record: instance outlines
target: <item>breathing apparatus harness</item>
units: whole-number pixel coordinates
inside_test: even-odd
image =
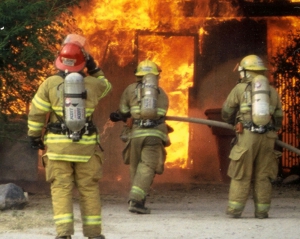
[[[237,122],[236,129],[236,133],[242,133],[243,129],[247,129],[252,132],[262,134],[275,129],[271,119],[272,117],[269,110],[270,100],[270,93],[269,84],[267,78],[261,75],[257,75],[259,76],[254,77],[252,81],[247,83],[244,91],[244,95],[245,103],[240,104],[240,113],[245,114],[249,112],[252,120],[239,119],[243,121]],[[252,88],[249,90],[248,88]]]
[[[62,134],[67,135],[68,138],[73,139],[74,142],[79,141],[82,137],[82,135],[87,135],[89,136],[96,132],[97,132],[97,128],[95,126],[92,121],[87,118],[85,125],[80,131],[76,132],[71,131],[66,125],[62,117],[58,116],[54,111],[54,113],[59,121],[55,123],[48,123],[47,126],[47,131],[48,129],[51,133],[58,134]]]
[[[144,75],[141,81],[138,81],[135,92],[137,97],[138,103],[140,107],[140,112],[141,118],[139,119],[135,119],[133,120],[133,124],[137,125],[142,128],[152,128],[157,126],[160,124],[165,122],[165,117],[159,118],[161,119],[156,119],[157,117],[157,102],[158,94],[160,94],[160,91],[158,85],[158,76],[151,73],[147,73],[149,74]]]
[[[157,120],[145,119],[135,119],[133,120],[133,124],[137,125],[143,128],[152,128],[158,126],[160,124],[165,122],[165,118],[163,117]]]
[[[57,92],[61,91],[60,90],[60,85],[64,84],[63,98],[64,100],[63,113],[63,117],[59,116],[55,111],[53,111],[58,121],[54,123],[48,121],[47,128],[51,133],[58,134],[64,134],[69,138],[73,140],[73,142],[77,142],[81,139],[83,135],[91,135],[97,132],[97,128],[92,121],[92,116],[85,118],[85,104],[84,102],[87,98],[87,93],[84,88],[83,79],[84,73],[72,73],[68,74],[68,72],[60,72],[56,75],[63,77],[65,81],[57,86]],[[74,82],[71,78],[69,82],[67,76],[71,76],[71,74],[76,74],[77,80],[82,78],[82,82]],[[81,74],[81,78],[77,76]]]

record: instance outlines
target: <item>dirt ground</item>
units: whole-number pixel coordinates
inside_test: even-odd
[[[224,212],[226,208],[229,184],[222,183],[218,184],[206,184],[188,183],[180,184],[154,184],[147,200],[147,205],[152,210],[150,215],[140,215],[127,212],[127,195],[124,191],[113,188],[102,191],[102,211],[103,233],[107,239],[174,239],[184,238],[197,239],[250,239],[254,238],[293,239],[299,238],[300,232],[300,206],[299,202],[300,196],[299,185],[274,185],[272,206],[269,219],[257,219],[253,218],[254,211],[253,202],[250,196],[241,219],[228,218]],[[29,203],[23,210],[6,210],[0,212],[0,238],[11,239],[50,239],[55,237],[55,230],[52,219],[51,199],[48,193],[29,193]],[[71,238],[78,239],[83,239],[77,195],[74,191],[75,235]]]

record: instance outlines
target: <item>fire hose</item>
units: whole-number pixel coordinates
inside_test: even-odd
[[[186,122],[193,123],[202,124],[210,126],[218,127],[227,129],[234,130],[234,127],[231,125],[227,123],[213,120],[209,120],[198,118],[185,117],[173,116],[166,116],[166,120],[175,121]],[[275,143],[279,146],[287,149],[292,152],[296,153],[296,154],[300,155],[300,150],[297,148],[284,142],[279,140],[280,139],[276,139]]]

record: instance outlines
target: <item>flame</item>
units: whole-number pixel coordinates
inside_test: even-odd
[[[153,35],[144,35],[139,37],[138,41],[139,49],[138,55],[140,60],[150,58],[158,64],[162,70],[159,82],[160,86],[165,90],[169,97],[169,101],[170,105],[168,115],[173,115],[188,116],[188,102],[189,88],[193,86],[194,66],[194,54],[193,47],[194,37],[188,36],[171,36],[169,37]],[[173,133],[169,134],[172,145],[167,148],[167,154],[166,167],[175,167],[188,168],[189,164],[188,160],[189,129],[189,125],[185,123],[181,123],[167,122],[174,129]],[[179,52],[173,49],[182,49]]]
[[[89,40],[90,50],[96,59],[100,59],[100,65],[107,60],[108,56],[113,57],[119,66],[123,67],[133,62],[140,61],[148,58],[157,63],[162,69],[160,84],[165,90],[169,96],[170,104],[168,115],[188,116],[189,88],[193,86],[195,53],[202,55],[202,40],[204,35],[208,34],[204,29],[205,22],[217,15],[216,21],[223,21],[234,17],[240,20],[238,6],[233,7],[230,1],[188,0],[149,1],[129,0],[92,0],[87,4],[83,4],[80,9],[75,9],[73,12],[78,26]],[[167,148],[167,167],[174,167],[189,168],[188,158],[189,125],[185,123],[177,123],[167,122],[175,130],[170,135],[172,145]],[[277,29],[272,26],[272,19],[267,21],[272,27],[268,27],[268,56],[275,55],[275,47],[279,46],[280,38],[284,36],[282,29]],[[199,49],[190,49],[197,45],[193,42],[198,39],[199,43]],[[294,26],[296,21],[291,21]],[[290,2],[300,2],[294,0]]]
[[[280,23],[277,19],[272,19],[268,21],[268,56],[270,57],[274,56],[278,53],[282,54],[286,47],[292,44],[292,41],[288,38],[289,33],[297,31],[299,27],[299,21],[297,17],[284,17],[280,19]],[[292,91],[292,89],[296,89],[296,78],[286,79],[286,76],[282,75],[277,79],[282,83],[278,87],[278,92],[282,97],[283,95],[282,106],[284,113],[283,125],[288,128],[289,123],[293,122],[297,123],[297,116],[300,112],[290,110],[292,105],[295,104],[295,105],[299,104],[299,100],[296,96]],[[299,142],[299,137],[297,129],[293,129],[290,133],[289,130],[283,130],[281,133],[281,137],[283,141],[298,148]],[[285,149],[283,149],[282,164],[283,172],[285,172],[287,168],[291,168],[293,166],[299,164],[299,159],[296,159],[296,157]],[[290,89],[287,94],[286,89]]]
[[[268,37],[267,35],[269,47],[268,48],[268,54],[269,56],[273,56],[278,52],[276,51],[280,51],[286,47],[288,43],[287,38],[288,33],[291,31],[295,30],[299,27],[299,23],[298,18],[294,17],[282,17],[280,20],[280,24],[276,18],[268,20]]]
[[[74,9],[73,12],[78,26],[88,38],[91,45],[91,51],[95,56],[100,58],[104,56],[103,61],[108,52],[113,54],[118,60],[119,66],[124,66],[130,62],[134,57],[133,51],[136,47],[133,42],[136,32],[141,31],[173,33],[202,35],[203,31],[202,27],[209,15],[215,10],[210,0],[186,0],[162,1],[116,0],[113,1],[107,0],[98,1],[94,0],[87,3],[83,3],[80,9]],[[225,1],[221,3],[221,13],[223,17],[230,17],[235,15],[237,10]]]
[[[85,35],[89,40],[89,49],[96,59],[101,59],[100,65],[105,61],[107,56],[113,56],[121,68],[130,63],[136,56],[137,51],[139,61],[149,58],[162,68],[160,86],[165,90],[169,97],[170,104],[168,115],[173,115],[188,116],[188,102],[189,88],[193,86],[194,66],[194,55],[195,49],[193,49],[195,37],[198,35],[198,31],[195,27],[195,22],[204,17],[207,13],[209,0],[201,1],[199,7],[195,8],[198,16],[194,18],[195,12],[188,13],[189,7],[195,2],[191,0],[185,1],[169,1],[165,2],[157,1],[147,1],[129,0],[107,1],[94,1],[87,5],[83,5],[81,9],[73,11],[78,27],[82,29]],[[170,134],[171,146],[167,148],[167,156],[166,167],[178,167],[185,168],[189,167],[188,157],[189,125],[185,123],[181,123],[167,122],[175,131]],[[182,36],[182,25],[184,21],[186,32],[192,32],[193,36]],[[151,32],[162,32],[162,35],[151,34]],[[192,18],[186,21],[187,14]],[[138,43],[136,43],[136,37],[138,34]],[[199,34],[204,34],[202,29]],[[181,35],[175,35],[180,32]]]

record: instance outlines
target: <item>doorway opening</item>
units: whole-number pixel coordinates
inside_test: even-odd
[[[138,62],[147,59],[151,60],[157,64],[162,70],[160,77],[159,84],[166,92],[169,98],[169,109],[167,115],[178,116],[188,116],[189,108],[189,88],[193,87],[194,82],[195,52],[195,36],[189,36],[153,33],[139,33],[137,36],[137,42],[138,50],[137,54],[138,58]],[[189,159],[188,154],[189,150],[189,124],[181,122],[166,122],[175,130],[169,134],[171,142],[171,146],[167,147],[167,157],[165,165],[168,168],[182,168],[187,169],[192,168],[192,163]]]

